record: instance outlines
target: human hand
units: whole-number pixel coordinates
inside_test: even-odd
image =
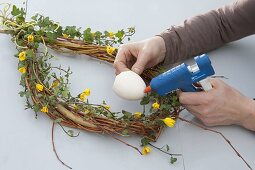
[[[114,62],[114,67],[116,70],[116,74],[118,74],[123,71],[131,70],[138,74],[142,73],[144,69],[152,67],[163,61],[165,56],[166,51],[164,39],[159,36],[157,36],[138,42],[136,42],[122,45],[118,50],[118,52],[116,58]]]
[[[225,125],[229,125],[233,124],[240,125],[248,129],[255,131],[255,101],[246,97],[238,91],[226,84],[222,81],[218,79],[211,79],[210,81],[213,87],[210,91],[204,92],[179,92],[179,100],[182,105],[191,113],[203,122],[206,126]]]

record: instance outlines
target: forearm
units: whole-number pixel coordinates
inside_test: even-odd
[[[200,54],[205,53],[219,47],[226,43],[243,38],[244,37],[255,33],[255,0],[242,0],[218,9],[217,10],[213,10],[205,14],[199,15],[186,20],[185,20],[183,24],[178,26],[174,26],[171,28],[163,32],[160,36],[164,39],[166,47],[166,55],[165,59],[164,64],[174,63],[183,59]]]

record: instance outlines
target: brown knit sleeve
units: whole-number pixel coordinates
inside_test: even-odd
[[[208,52],[229,42],[240,39],[244,37],[255,33],[255,0],[239,0],[230,5],[225,6],[225,7],[210,11],[207,13],[195,16],[184,21],[182,25],[177,26],[173,26],[169,29],[161,33],[160,36],[164,39],[166,47],[166,56],[164,62],[165,65],[171,64],[179,61],[186,58]]]

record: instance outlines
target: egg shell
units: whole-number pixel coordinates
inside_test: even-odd
[[[145,94],[144,91],[144,90],[146,87],[146,85],[142,78],[139,75],[132,71],[125,71],[116,76],[113,86],[113,91],[120,97],[127,100],[139,100],[143,98]]]

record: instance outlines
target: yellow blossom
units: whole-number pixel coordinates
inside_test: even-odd
[[[174,126],[176,121],[173,119],[168,117],[164,119],[161,120],[169,127],[173,127]]]
[[[79,97],[83,102],[85,100],[86,96],[86,94],[85,93],[81,93],[79,96]]]
[[[113,32],[109,32],[109,38],[113,38],[114,37],[114,33]]]
[[[85,114],[87,114],[91,111],[88,109],[86,109],[84,110]]]
[[[27,38],[28,42],[29,43],[34,41],[34,36],[33,35],[29,35]]]
[[[18,69],[20,73],[24,74],[25,72],[26,74],[26,67],[22,67]]]
[[[145,155],[146,155],[151,152],[151,148],[147,146],[144,146],[142,150],[142,154]]]
[[[87,96],[91,95],[90,94],[90,89],[88,88],[86,88],[83,93]]]
[[[115,48],[110,46],[109,47],[108,45],[106,50],[109,55],[113,55],[112,54],[115,50]]]
[[[44,88],[42,84],[36,84],[36,89],[38,92],[42,92]]]
[[[54,80],[51,85],[51,88],[53,88],[57,86],[58,86],[59,82],[59,80]]]
[[[104,105],[104,108],[108,110],[110,109],[110,106],[108,105]]]
[[[49,107],[45,106],[41,109],[41,112],[46,113],[48,113],[48,108]]]
[[[160,108],[160,104],[157,102],[156,102],[152,104],[152,108],[155,109],[159,109]]]
[[[67,38],[70,37],[66,34],[62,34],[64,38]]]
[[[20,52],[18,56],[19,56],[19,60],[22,61],[24,61],[26,58],[26,52],[24,51],[22,52]]]
[[[137,119],[141,118],[142,114],[141,112],[135,112],[134,114],[134,118]]]

